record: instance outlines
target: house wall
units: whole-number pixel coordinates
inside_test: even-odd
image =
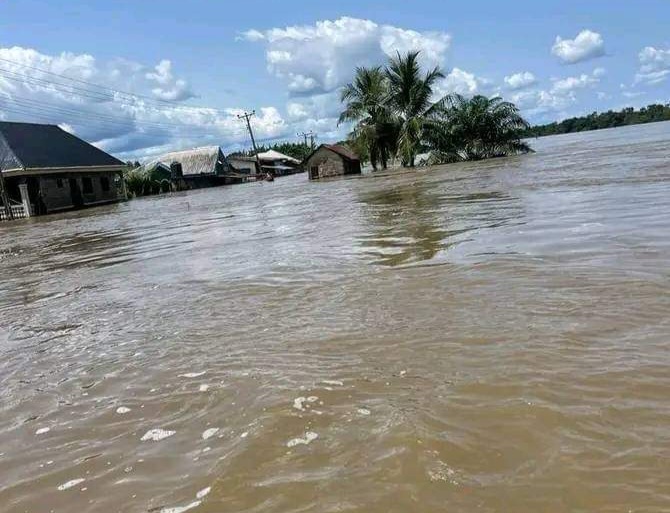
[[[120,173],[106,172],[102,173],[66,173],[55,175],[38,176],[39,190],[47,213],[74,208],[70,179],[74,179],[79,188],[84,205],[88,206],[117,201],[124,199],[120,183],[116,180]],[[84,183],[86,179],[90,180],[91,189],[90,193],[85,191]],[[108,190],[104,190],[102,180],[107,178]],[[30,197],[31,201],[34,205],[39,198]]]
[[[345,174],[345,170],[344,159],[340,156],[331,151],[326,148],[322,148],[318,150],[308,159],[306,168],[310,179],[319,178],[325,178],[335,176],[340,176]],[[318,172],[316,178],[314,175],[313,168],[318,168]]]
[[[358,174],[362,172],[359,161],[350,161],[327,148],[321,148],[314,153],[308,160],[305,167],[308,173],[309,179],[322,178],[352,174]],[[313,169],[318,167],[317,176],[314,176]]]

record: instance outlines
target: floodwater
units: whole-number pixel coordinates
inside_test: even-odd
[[[0,510],[4,512],[250,512],[670,512],[670,123],[538,139],[536,155],[411,172],[310,183],[304,174],[264,183],[195,191],[0,226]]]

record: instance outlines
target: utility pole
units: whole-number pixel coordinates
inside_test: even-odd
[[[310,144],[311,150],[314,150],[314,139],[316,138],[317,134],[316,134],[312,131],[308,132],[303,132],[296,135],[299,137],[303,137],[304,139],[304,145],[307,146],[307,138],[309,135],[310,139]]]
[[[257,174],[261,174],[261,167],[260,158],[259,158],[255,140],[250,122],[250,118],[255,115],[255,110],[253,110],[249,113],[245,111],[243,115],[237,115],[238,119],[245,119],[246,123],[251,139],[253,150],[256,157]]]

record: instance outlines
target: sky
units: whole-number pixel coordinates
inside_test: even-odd
[[[397,52],[419,50],[424,69],[440,66],[446,75],[436,87],[435,96],[451,93],[497,95],[517,104],[530,123],[543,123],[596,111],[670,102],[670,2],[666,0],[581,0],[451,1],[447,0],[306,2],[293,0],[191,1],[0,0],[0,120],[54,123],[125,160],[144,159],[169,151],[218,144],[227,152],[249,147],[249,138],[239,114],[255,109],[252,124],[259,142],[298,141],[297,133],[314,131],[319,142],[342,140],[350,127],[338,124],[340,88],[352,79],[356,66],[380,65]]]

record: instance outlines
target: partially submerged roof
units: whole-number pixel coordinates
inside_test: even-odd
[[[167,153],[146,163],[143,167],[146,169],[151,169],[160,163],[168,167],[174,162],[179,162],[182,167],[183,176],[193,175],[212,174],[216,173],[217,161],[225,165],[226,160],[219,146],[207,146],[186,150]]]
[[[265,152],[258,153],[258,157],[260,160],[271,161],[281,160],[291,162],[296,164],[300,164],[300,161],[288,155],[284,154],[272,149]]]
[[[352,161],[359,161],[358,156],[345,146],[332,144],[322,144],[315,149],[312,153],[305,158],[304,163],[308,160],[317,152],[321,149],[324,148],[333,152],[337,154],[347,160]]]
[[[21,169],[70,168],[109,166],[122,166],[125,164],[111,155],[55,125],[13,122],[0,122],[0,168],[5,171]]]

